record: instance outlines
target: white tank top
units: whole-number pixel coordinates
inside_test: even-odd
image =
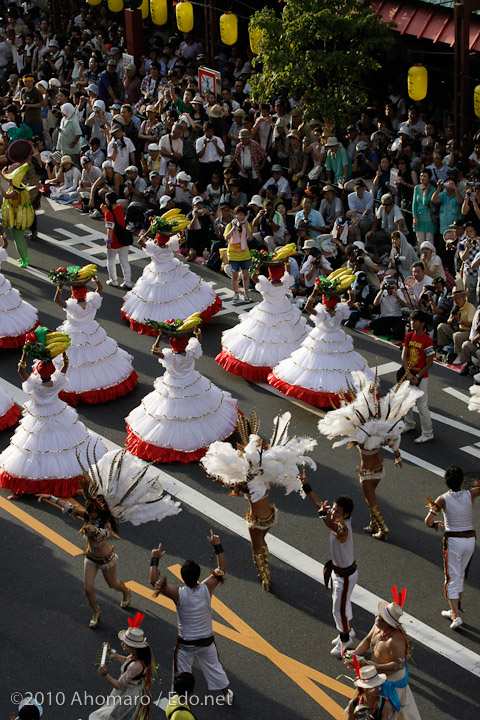
[[[208,589],[205,584],[201,583],[194,588],[184,587],[179,588],[179,601],[177,605],[178,627],[178,635],[185,640],[196,640],[211,637],[213,634],[211,611],[211,597]]]
[[[458,532],[472,530],[473,528],[473,505],[471,495],[468,490],[461,490],[457,492],[448,492],[443,495],[445,502],[445,510],[443,511],[444,521],[444,526],[446,531],[454,531]]]
[[[353,538],[351,526],[351,520],[348,519],[344,521],[348,531],[348,538],[344,543],[340,543],[332,530],[330,533],[330,541],[331,557],[334,565],[342,568],[346,568],[352,565],[354,561]]]

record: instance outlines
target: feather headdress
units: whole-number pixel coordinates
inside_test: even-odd
[[[340,400],[341,404],[339,408],[331,411],[325,418],[319,421],[318,426],[319,432],[330,439],[343,438],[334,443],[334,448],[350,443],[354,445],[360,445],[368,450],[380,449],[382,445],[389,445],[393,450],[397,450],[400,444],[401,434],[404,427],[403,418],[424,392],[406,381],[398,383],[381,399],[378,393],[377,376],[373,381],[361,371],[352,371],[354,385],[347,384],[346,392],[350,399],[343,393]]]
[[[299,467],[306,465],[316,470],[316,465],[312,459],[306,456],[317,444],[312,438],[296,437],[289,438],[288,432],[291,415],[287,412],[279,415],[275,418],[273,435],[267,443],[258,433],[260,424],[254,411],[249,419],[243,416],[238,419],[237,427],[241,440],[236,449],[227,442],[218,441],[211,444],[201,463],[207,474],[237,494],[241,493],[248,494],[252,502],[256,502],[264,497],[274,484],[284,487],[287,495],[293,491],[300,491],[301,483],[298,477]]]
[[[136,526],[154,520],[159,521],[168,516],[178,514],[181,510],[179,502],[174,500],[164,491],[154,467],[134,456],[124,449],[108,452],[98,460],[96,456],[96,446],[94,445],[88,459],[88,468],[84,468],[77,454],[77,458],[82,470],[83,478],[81,482],[83,494],[86,500],[101,498],[105,501],[111,514],[120,522],[129,522]]]

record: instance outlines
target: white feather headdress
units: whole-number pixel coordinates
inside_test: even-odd
[[[475,411],[480,413],[480,385],[472,385],[469,390],[471,396],[469,401],[468,408],[471,411]]]
[[[372,380],[360,371],[352,371],[354,386],[347,389],[350,401],[342,394],[340,407],[330,412],[318,424],[319,432],[330,439],[343,438],[334,443],[334,448],[350,443],[361,446],[368,450],[380,449],[382,445],[389,445],[393,450],[397,450],[400,444],[401,434],[404,427],[403,418],[416,402],[419,397],[423,395],[423,391],[406,381],[398,383],[382,398],[379,397],[377,379]]]
[[[316,470],[316,465],[312,459],[306,456],[317,444],[314,439],[303,437],[288,437],[288,430],[291,417],[289,412],[277,415],[274,422],[274,432],[268,443],[258,434],[260,424],[254,412],[249,420],[243,416],[239,418],[237,426],[242,442],[235,450],[228,442],[217,441],[211,444],[201,463],[208,475],[228,488],[235,494],[248,494],[252,502],[256,502],[264,497],[274,484],[284,487],[287,495],[293,491],[300,491],[301,483],[298,477],[299,467],[307,465]]]
[[[151,521],[159,521],[169,516],[178,514],[181,510],[180,504],[164,492],[154,466],[134,456],[124,449],[111,451],[98,460],[93,449],[93,463],[89,462],[88,470],[82,466],[83,478],[82,486],[85,497],[103,496],[112,515],[120,522],[129,522],[136,526]]]

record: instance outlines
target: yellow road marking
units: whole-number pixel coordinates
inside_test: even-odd
[[[278,651],[267,641],[217,598],[212,597],[212,607],[231,627],[217,621],[213,621],[214,632],[244,647],[265,657],[302,689],[307,694],[327,711],[336,720],[343,720],[343,708],[325,693],[316,683],[320,684],[348,698],[352,697],[353,692],[352,688]],[[8,513],[74,557],[83,554],[82,550],[11,502],[0,496],[0,507]],[[160,595],[157,599],[152,596],[152,589],[130,580],[127,585],[132,591],[172,612],[176,612],[176,606],[172,601]],[[176,577],[180,579],[180,565],[176,564],[168,568]]]
[[[25,512],[13,503],[0,496],[0,507],[11,515],[15,517],[27,526],[53,543],[72,556],[83,555],[83,550],[79,548],[54,531]]]

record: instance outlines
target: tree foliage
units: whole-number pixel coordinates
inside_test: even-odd
[[[257,101],[270,98],[284,87],[290,96],[302,99],[303,108],[307,117],[326,117],[335,124],[344,125],[366,100],[366,93],[360,86],[366,74],[381,67],[379,59],[394,43],[389,24],[382,23],[366,0],[286,0],[280,19],[271,8],[264,8],[253,15],[249,27],[261,30],[262,36],[259,42],[259,54],[254,63],[259,71],[249,80],[252,90],[251,95]]]

